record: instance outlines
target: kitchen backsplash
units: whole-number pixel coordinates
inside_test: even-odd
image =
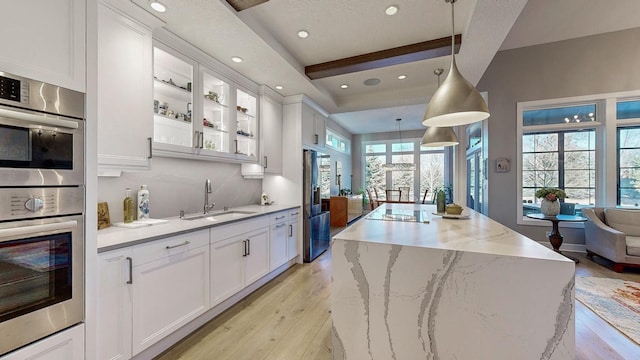
[[[153,158],[152,170],[140,172],[123,172],[122,176],[116,178],[102,177],[98,178],[98,202],[108,202],[111,223],[123,221],[123,203],[126,187],[131,188],[134,197],[142,184],[146,184],[150,194],[150,218],[164,218],[178,216],[180,210],[185,210],[186,214],[203,212],[205,182],[208,177],[212,183],[212,192],[209,196],[209,201],[216,204],[212,211],[222,210],[224,206],[233,207],[254,204],[259,204],[262,188],[262,180],[245,180],[241,175],[241,168],[239,164],[233,164],[158,157]]]

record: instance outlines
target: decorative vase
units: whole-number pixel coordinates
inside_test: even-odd
[[[556,200],[557,201],[551,201],[543,198],[541,202],[541,211],[543,215],[548,216],[555,216],[559,214],[560,212],[560,202]]]
[[[444,192],[444,191],[441,190],[437,192],[436,199],[437,209],[437,213],[443,213],[445,212],[445,208],[446,196]]]

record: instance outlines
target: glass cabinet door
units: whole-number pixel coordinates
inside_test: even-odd
[[[225,82],[218,77],[206,71],[202,71],[203,101],[203,116],[202,123],[203,129],[202,134],[203,142],[202,149],[226,153],[231,153],[230,138],[230,116],[228,104],[231,100],[229,84]]]
[[[196,136],[194,132],[192,119],[193,101],[192,91],[194,66],[187,62],[157,47],[154,47],[154,142],[191,148],[195,146]]]
[[[257,97],[239,89],[237,90],[236,123],[236,147],[235,152],[240,158],[253,159],[257,159],[257,110]]]

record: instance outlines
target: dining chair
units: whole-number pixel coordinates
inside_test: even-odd
[[[373,190],[374,190],[376,205],[377,207],[379,204],[379,199],[380,197],[378,191],[376,187],[374,187]]]
[[[424,194],[422,198],[422,204],[426,204],[427,202],[426,203],[427,195],[429,190],[427,188],[424,192]]]
[[[399,194],[399,201],[410,201],[410,187],[406,186],[408,187],[400,186],[402,187],[398,187],[400,193]]]
[[[400,190],[388,189],[386,191],[385,189],[386,195],[386,199],[392,201],[400,201],[400,197],[401,193]],[[396,194],[397,193],[395,200],[394,198],[394,194]]]
[[[368,187],[367,189],[366,187],[366,192],[369,199],[370,206],[370,210],[373,210],[377,207],[376,202],[372,196],[371,192]]]

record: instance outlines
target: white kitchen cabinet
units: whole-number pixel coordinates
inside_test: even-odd
[[[211,230],[211,300],[212,306],[216,305],[243,289],[269,272],[269,217],[265,217],[254,220],[249,220],[214,229]]]
[[[278,174],[282,174],[282,121],[283,111],[282,104],[272,99],[266,95],[260,95],[261,107],[261,115],[260,119],[261,129],[262,148],[263,150],[261,163],[265,173]]]
[[[200,77],[202,88],[202,126],[196,127],[196,131],[201,131],[199,147],[202,153],[218,153],[228,155],[231,153],[231,135],[236,126],[232,126],[231,117],[232,113],[229,108],[229,104],[236,98],[231,95],[229,82],[213,71],[200,65]]]
[[[247,91],[241,89],[237,89],[236,102],[236,120],[235,143],[235,154],[239,159],[253,161],[257,161],[258,155],[258,139],[259,135],[258,128],[258,110],[257,97]]]
[[[2,360],[81,360],[85,359],[85,324],[80,324],[52,335],[1,357]]]
[[[289,210],[288,225],[289,229],[287,241],[287,260],[293,259],[297,257],[299,253],[298,249],[299,233],[299,223],[300,213],[299,209]]]
[[[287,257],[288,233],[288,211],[276,213],[272,217],[269,238],[270,266],[270,270],[272,271],[284,264],[289,260]]]
[[[302,103],[301,115],[302,129],[302,144],[314,148],[324,148],[326,140],[326,117],[305,103]]]
[[[133,249],[133,295],[132,300],[133,326],[132,330],[133,346],[132,353],[135,355],[205,312],[209,309],[210,280],[209,255],[209,230],[201,230],[150,243]]]
[[[153,122],[151,110],[151,104],[153,100],[152,87],[152,30],[128,17],[110,5],[98,3],[98,55],[97,59],[98,95],[98,166],[100,174],[107,174],[111,170],[140,170],[149,169],[151,165],[152,150]]]
[[[130,359],[132,355],[131,321],[132,317],[132,287],[129,283],[132,279],[132,248],[126,248],[98,254],[98,274],[97,335],[97,359],[102,360]]]
[[[193,112],[194,106],[193,88],[196,63],[190,59],[162,44],[156,43],[153,49],[153,139],[156,144],[164,144],[166,149],[179,152],[192,152],[192,149],[199,149],[203,141],[200,135],[201,125],[196,129],[197,125]]]
[[[86,92],[85,87],[86,49],[85,45],[86,23],[86,0],[21,0],[19,1],[3,1],[2,10],[3,17],[0,23],[0,42],[2,46],[2,52],[0,56],[0,67],[3,71],[68,88],[82,92]]]
[[[97,321],[98,359],[128,359],[202,314],[209,309],[210,280],[209,255],[209,229],[187,233],[127,248],[101,253],[98,257],[98,317]]]

